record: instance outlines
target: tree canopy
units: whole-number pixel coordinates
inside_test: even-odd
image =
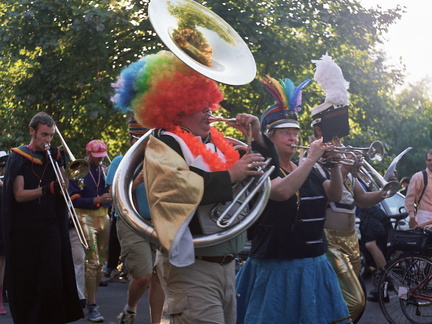
[[[72,152],[77,156],[83,156],[86,142],[97,137],[108,142],[110,156],[126,152],[128,145],[126,116],[111,106],[112,84],[117,78],[122,68],[146,54],[154,53],[165,47],[151,26],[147,13],[148,0],[119,1],[105,0],[84,1],[80,0],[4,0],[0,5],[0,87],[1,91],[0,130],[0,148],[6,150],[28,142],[28,121],[38,111],[46,111],[55,119]],[[429,128],[432,106],[427,94],[428,83],[419,84],[395,96],[395,87],[403,81],[403,68],[387,65],[385,54],[377,49],[389,27],[397,22],[403,14],[403,8],[398,6],[391,10],[365,9],[357,0],[265,0],[259,1],[242,0],[230,1],[199,1],[230,24],[247,43],[255,58],[258,72],[255,80],[244,86],[220,85],[226,95],[221,110],[227,118],[239,112],[248,112],[259,116],[274,101],[260,84],[260,77],[267,74],[275,78],[290,78],[296,84],[314,75],[312,60],[318,59],[326,53],[333,57],[343,71],[346,80],[350,81],[350,119],[351,133],[344,142],[359,147],[378,139],[385,143],[389,156],[380,168],[384,169],[391,159],[408,146],[415,146],[415,154],[409,154],[409,166],[397,168],[404,171],[401,175],[409,175],[424,166],[422,155],[432,144]],[[317,83],[313,82],[303,91],[303,109],[300,115],[305,143],[312,132],[310,125],[310,110],[321,103],[325,96]],[[227,135],[239,136],[227,128]]]

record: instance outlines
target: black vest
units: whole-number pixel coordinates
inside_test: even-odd
[[[314,168],[301,188],[298,193],[287,200],[282,202],[270,200],[269,201],[264,211],[254,228],[251,236],[252,242],[251,257],[258,258],[291,259],[314,257],[324,254],[327,246],[325,236],[323,229],[324,225],[327,200],[322,184],[326,179]],[[277,176],[283,177],[281,170],[275,170]]]

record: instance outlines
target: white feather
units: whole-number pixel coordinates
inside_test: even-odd
[[[314,78],[321,86],[326,95],[325,102],[329,103],[333,105],[349,105],[349,93],[347,90],[349,87],[349,82],[344,79],[342,71],[340,67],[335,63],[331,57],[326,54],[322,56],[320,60],[312,60],[312,62],[316,64],[316,69],[315,73]]]

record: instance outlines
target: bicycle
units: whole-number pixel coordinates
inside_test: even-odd
[[[389,323],[401,324],[406,323],[432,323],[432,250],[429,245],[428,250],[417,252],[404,252],[398,257],[390,261],[385,267],[378,284],[378,297],[381,310]],[[424,231],[429,237],[432,243],[432,229],[425,229]]]

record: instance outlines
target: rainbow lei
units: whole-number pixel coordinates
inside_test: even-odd
[[[181,138],[187,145],[194,157],[202,156],[204,160],[209,166],[212,172],[228,170],[235,162],[239,160],[240,156],[239,152],[227,141],[221,132],[212,127],[210,128],[211,138],[217,149],[223,153],[226,159],[225,163],[216,152],[211,151],[197,136],[178,127],[176,127],[172,132]]]

